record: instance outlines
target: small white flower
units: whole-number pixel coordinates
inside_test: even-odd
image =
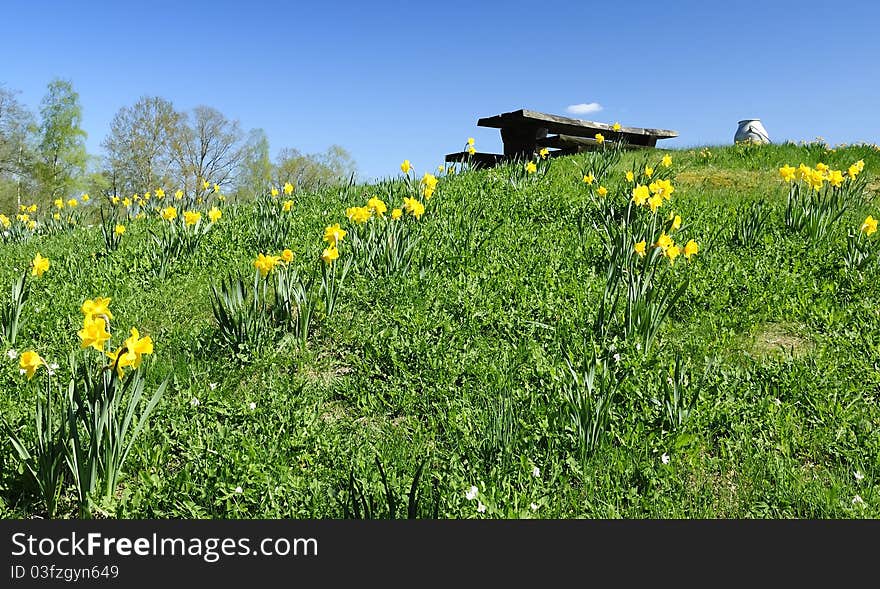
[[[218,385],[218,383],[209,383],[209,387],[212,391],[216,389]]]
[[[864,503],[863,499],[858,495],[857,495],[853,497],[852,501],[853,505],[863,505]]]
[[[19,371],[20,375],[22,375],[26,374],[26,370],[24,369],[20,369]]]
[[[7,356],[12,360],[14,360],[18,358],[18,352],[14,349],[9,349],[6,353]]]
[[[532,503],[531,502],[530,507],[532,511],[537,511],[539,507],[536,503]]]
[[[58,363],[54,362],[53,362],[49,365],[49,369],[55,371],[53,370],[57,370],[59,367]]]
[[[200,403],[200,401],[195,397],[193,397],[190,402],[190,404],[194,407],[198,406]]]
[[[641,349],[641,345],[638,341],[636,344],[636,349],[640,351]]]
[[[864,475],[859,471],[858,470],[854,472],[854,476],[857,481],[860,481],[864,479]]]
[[[249,405],[249,407],[251,410],[255,410],[256,408],[256,404],[255,402],[251,402]]]
[[[480,513],[484,513],[486,510],[486,506],[483,504],[478,500],[478,504],[477,511]]]
[[[664,464],[668,464],[670,460],[669,454],[665,453],[661,455],[661,462]]]
[[[466,493],[466,498],[469,500],[474,500],[477,496],[478,492],[478,488],[476,486],[472,486]]]
[[[621,357],[620,353],[615,353],[613,356],[614,361],[619,363],[621,359]]]
[[[235,491],[236,494],[240,494],[243,493],[243,490],[241,486],[237,486],[234,491]]]
[[[540,470],[536,465],[533,469],[532,473],[535,478],[540,477]]]

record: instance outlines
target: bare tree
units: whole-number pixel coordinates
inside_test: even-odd
[[[204,193],[203,182],[223,186],[231,183],[242,156],[241,142],[242,136],[238,121],[230,120],[217,110],[206,106],[197,106],[193,111],[179,121],[173,144],[173,152],[175,161],[187,194],[198,195]]]
[[[171,102],[160,97],[144,96],[134,106],[121,108],[114,117],[109,134],[102,144],[106,152],[107,170],[105,174],[111,181],[112,188],[116,193],[139,192],[176,184],[173,174],[175,170],[172,146],[182,115],[175,110]]]
[[[33,162],[34,136],[35,129],[33,116],[17,99],[14,92],[0,86],[0,194],[2,200],[16,200],[16,206],[21,204],[22,193],[33,189],[34,185],[29,173]]]
[[[276,178],[279,185],[288,181],[301,190],[314,190],[322,186],[332,185],[347,179],[356,169],[355,162],[345,149],[337,145],[332,145],[325,153],[311,154],[303,154],[296,149],[288,148],[280,151],[275,168]]]

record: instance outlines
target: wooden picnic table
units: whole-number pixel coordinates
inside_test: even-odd
[[[541,148],[553,148],[552,156],[567,155],[594,148],[598,145],[594,135],[601,133],[608,142],[622,141],[626,146],[640,148],[655,147],[658,139],[677,137],[679,133],[672,130],[632,127],[622,127],[616,132],[610,124],[554,115],[523,109],[478,119],[477,126],[496,128],[500,130],[504,148],[504,154],[476,153],[469,157],[477,165],[494,165],[509,159],[528,159]],[[446,162],[456,162],[467,156],[466,151],[446,155]]]

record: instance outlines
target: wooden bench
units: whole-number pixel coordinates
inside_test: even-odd
[[[616,132],[610,124],[554,115],[523,109],[491,117],[479,118],[477,126],[497,128],[501,131],[504,154],[455,152],[445,156],[445,162],[469,161],[478,166],[493,166],[512,159],[530,159],[541,148],[553,149],[551,156],[569,155],[597,147],[596,134],[600,132],[611,145],[620,140],[627,148],[651,148],[656,146],[657,140],[679,136],[676,131],[660,129],[632,127],[622,127]]]

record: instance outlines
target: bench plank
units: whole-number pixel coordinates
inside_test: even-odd
[[[580,137],[568,135],[553,135],[546,138],[537,140],[537,146],[542,147],[565,149],[596,149],[600,144],[592,137]],[[631,148],[636,149],[650,147],[652,146],[626,143],[623,146],[628,149]],[[611,140],[605,141],[612,145],[616,142]]]
[[[482,152],[476,152],[472,155],[465,151],[452,153],[446,154],[444,160],[447,163],[460,163],[470,161],[477,167],[490,167],[500,164],[504,159],[503,154],[497,154]]]
[[[609,124],[548,114],[524,109],[478,119],[477,125],[490,128],[541,127],[546,128],[549,132],[583,137],[592,136],[599,132],[607,135],[615,132]],[[639,136],[643,138],[655,138],[659,139],[677,137],[679,132],[671,130],[622,126],[619,132],[627,136]]]

